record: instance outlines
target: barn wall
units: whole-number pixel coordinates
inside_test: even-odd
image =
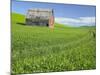
[[[52,11],[54,10],[47,9],[49,10],[44,9],[46,10],[42,9],[31,9],[33,10],[28,10],[26,17],[26,24],[28,25],[32,25],[45,26],[49,26],[50,27],[51,26],[50,23],[51,25],[50,21],[55,20],[50,17],[53,16],[53,12]],[[50,20],[51,19],[53,20]]]

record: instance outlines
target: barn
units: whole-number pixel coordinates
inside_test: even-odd
[[[53,9],[45,9],[37,8],[33,8],[35,9],[30,9],[27,11],[26,18],[26,25],[32,25],[35,26],[33,25],[42,26],[47,26],[51,28],[54,28],[54,13]]]

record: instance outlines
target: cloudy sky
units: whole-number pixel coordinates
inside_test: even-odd
[[[52,8],[54,10],[55,22],[66,25],[74,26],[78,27],[76,26],[94,26],[95,24],[95,19],[96,15],[95,17],[96,11],[95,12],[96,8],[95,6],[83,5],[66,4],[62,4],[48,3],[31,2],[18,1],[12,0],[12,12],[20,13],[26,15],[28,9],[33,8],[45,8],[43,9],[48,8]]]

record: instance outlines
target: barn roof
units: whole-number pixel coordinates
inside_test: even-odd
[[[52,11],[54,10],[52,9],[48,8],[50,9],[38,8],[35,8],[27,10],[30,11],[49,11],[47,12]]]

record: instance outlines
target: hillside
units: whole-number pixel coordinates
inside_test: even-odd
[[[65,71],[80,70],[95,69],[96,67],[96,49],[95,36],[93,36],[93,32],[95,35],[95,27],[79,27],[77,28],[65,26],[55,23],[55,27],[54,30],[52,30],[47,27],[31,26],[25,25],[25,16],[20,14],[14,13],[12,13],[12,31],[11,29],[12,35],[12,49],[11,47],[12,53],[12,68],[11,72],[14,74],[25,73],[29,73],[44,72],[48,72]]]

